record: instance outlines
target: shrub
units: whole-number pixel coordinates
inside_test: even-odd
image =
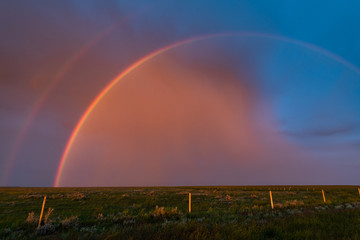
[[[100,212],[97,216],[97,220],[102,221],[104,218],[103,214],[101,213]]]
[[[44,217],[44,223],[46,224],[48,222],[50,214],[52,213],[54,209],[53,208],[49,208],[47,212]]]
[[[156,217],[159,216],[165,216],[165,212],[164,207],[158,207],[156,204],[156,207],[154,211],[153,210],[152,215]]]
[[[40,220],[36,217],[35,216],[34,212],[30,212],[29,214],[28,212],[28,218],[27,216],[26,222],[31,224],[35,224]]]
[[[39,235],[45,235],[50,234],[55,232],[55,226],[51,224],[46,224],[38,228],[36,232],[38,236]]]

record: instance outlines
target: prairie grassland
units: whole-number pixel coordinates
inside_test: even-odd
[[[0,188],[0,239],[7,239],[360,239],[360,198],[357,186],[226,186],[222,187],[173,187],[101,188]],[[41,227],[37,229],[43,198],[46,194],[47,198]],[[192,213],[188,213],[188,192],[192,193]],[[271,188],[275,209],[271,209],[269,194]],[[326,203],[323,202],[322,189],[325,191]]]

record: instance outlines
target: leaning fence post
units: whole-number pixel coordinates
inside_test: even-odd
[[[322,194],[324,203],[326,203],[326,200],[323,188],[322,190]]]
[[[191,213],[191,193],[189,193],[189,213]]]
[[[271,204],[271,208],[274,209],[273,201],[271,189],[269,192]]]
[[[38,229],[40,227],[42,218],[45,205],[46,200],[46,196],[45,194],[42,206],[42,208],[39,220]]]

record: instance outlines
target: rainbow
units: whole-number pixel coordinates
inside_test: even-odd
[[[324,49],[309,43],[307,43],[282,36],[261,33],[241,32],[234,32],[228,33],[218,33],[198,36],[186,39],[169,45],[155,51],[147,55],[134,63],[127,68],[123,71],[111,81],[96,97],[91,103],[81,117],[74,129],[66,145],[63,153],[61,157],[60,162],[56,174],[54,183],[54,187],[58,187],[64,166],[69,153],[74,142],[80,130],[84,124],[90,114],[97,105],[108,92],[120,81],[127,75],[138,67],[159,55],[168,51],[175,48],[194,42],[207,39],[218,37],[240,36],[243,37],[257,37],[266,38],[288,42],[293,44],[302,46],[311,50],[319,53],[344,65],[348,68],[360,75],[360,69],[356,66],[339,56]]]
[[[137,11],[129,16],[111,25],[97,35],[85,44],[67,60],[65,64],[57,71],[47,87],[33,105],[29,114],[25,120],[21,128],[13,146],[11,150],[5,166],[1,181],[4,185],[8,178],[16,158],[19,152],[32,123],[41,109],[50,93],[51,93],[64,77],[68,71],[72,69],[79,61],[83,57],[97,44],[106,37],[110,34],[116,29],[124,24],[130,19],[136,16],[143,11]]]

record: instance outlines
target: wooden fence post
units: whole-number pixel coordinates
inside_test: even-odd
[[[189,193],[189,213],[191,213],[191,193]]]
[[[42,208],[39,220],[38,229],[40,227],[42,218],[45,205],[46,200],[46,196],[45,194],[42,206]]]
[[[326,203],[326,200],[323,188],[322,190],[322,194],[324,203]]]
[[[271,204],[271,208],[274,209],[273,201],[271,189],[269,192]]]

